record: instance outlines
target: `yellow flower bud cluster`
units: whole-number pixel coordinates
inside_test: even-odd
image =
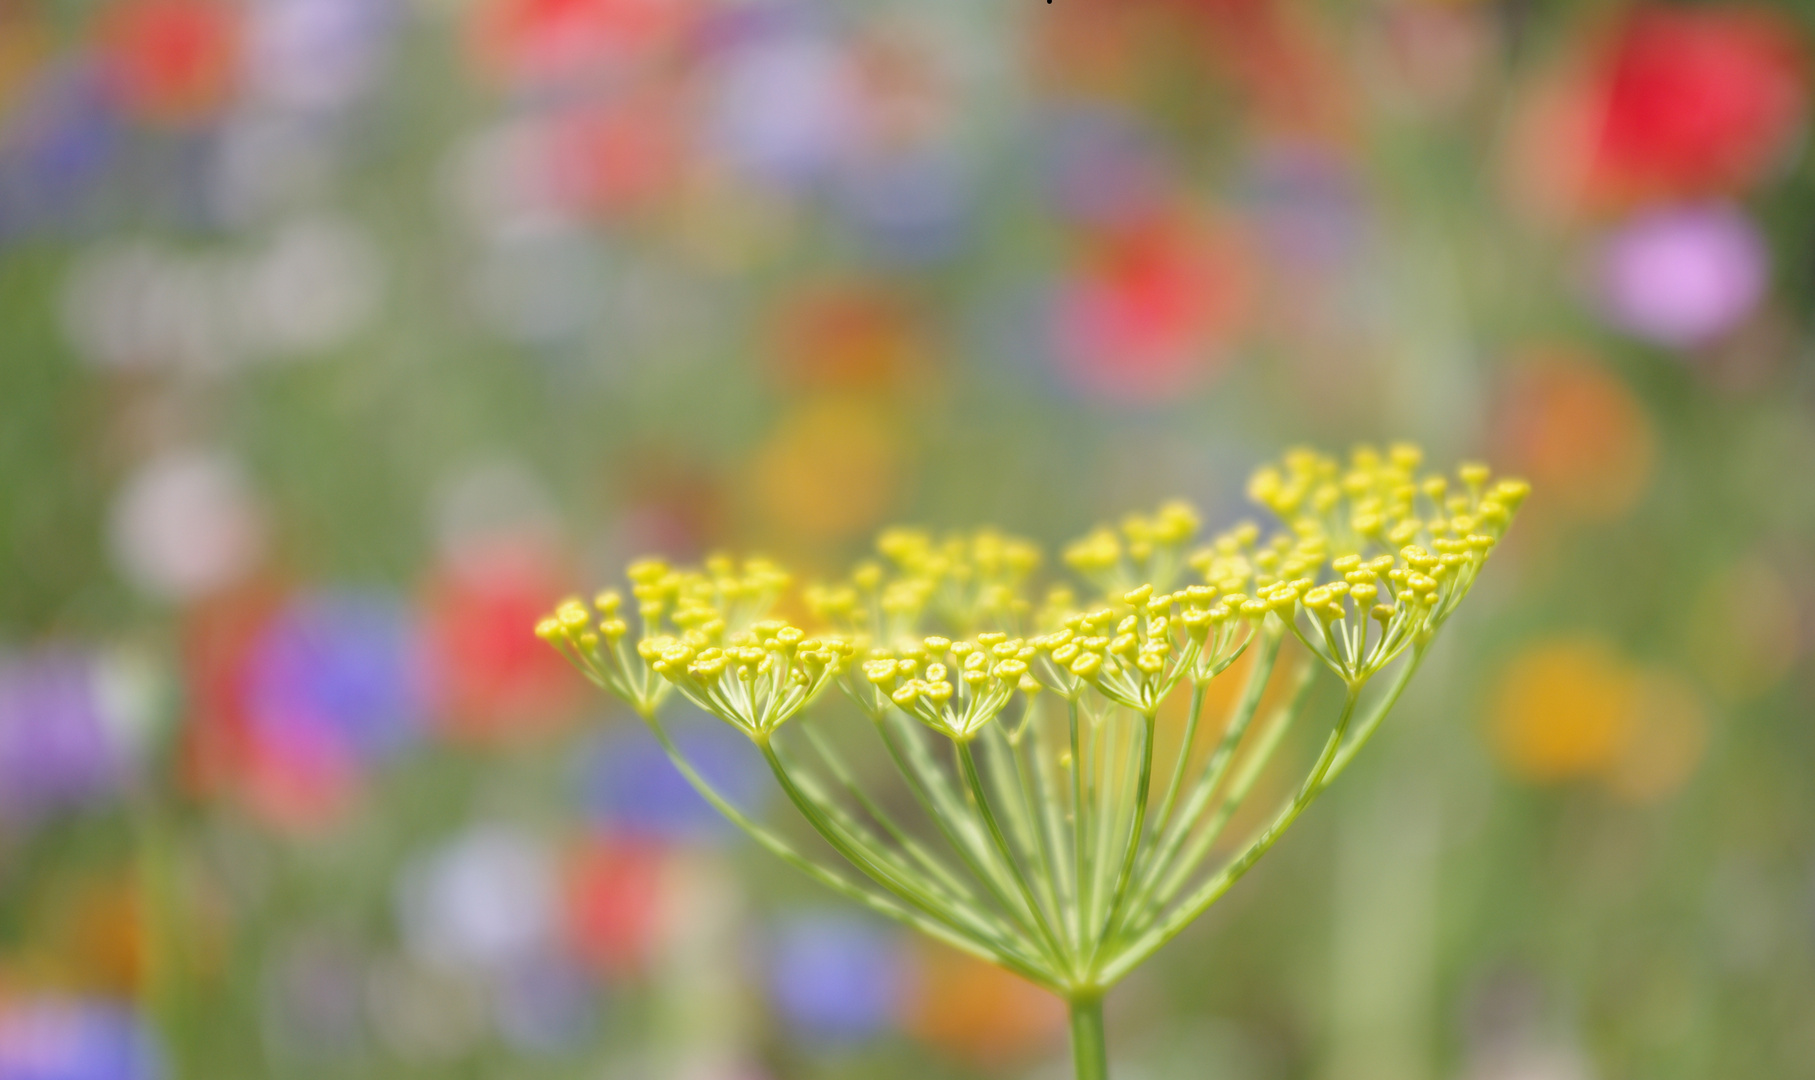
[[[1400,442],[1383,454],[1369,445],[1354,449],[1346,467],[1333,458],[1304,448],[1289,452],[1281,463],[1260,468],[1250,480],[1249,496],[1275,513],[1299,535],[1324,536],[1335,551],[1363,552],[1370,547],[1391,551],[1413,543],[1428,546],[1437,536],[1477,534],[1499,537],[1530,489],[1523,481],[1503,480],[1489,488],[1490,470],[1485,464],[1468,463],[1458,467],[1455,484],[1442,475],[1418,472],[1424,455],[1418,447]]]
[[[907,584],[907,595],[881,598],[885,611],[892,606],[900,614],[927,608],[963,635],[988,622],[999,622],[1024,614],[1027,608],[1021,594],[1027,580],[1038,568],[1042,559],[1038,547],[1029,541],[989,529],[949,536],[937,542],[924,530],[899,528],[887,530],[878,538],[877,550],[897,570],[897,588]]]
[[[1292,633],[1351,685],[1358,685],[1411,647],[1422,648],[1459,604],[1530,489],[1521,481],[1493,479],[1485,466],[1464,464],[1452,478],[1419,472],[1422,452],[1404,443],[1385,451],[1358,447],[1345,462],[1301,449],[1254,473],[1248,492],[1285,526],[1268,537],[1253,523],[1237,525],[1194,551],[1199,516],[1181,501],[1097,530],[1066,548],[1064,562],[1100,590],[1104,601],[1081,609],[1071,589],[1056,584],[1036,612],[1027,588],[1042,559],[1034,544],[990,530],[940,538],[919,529],[888,529],[877,541],[878,560],[861,563],[844,582],[806,589],[806,606],[830,631],[819,637],[765,617],[789,576],[773,563],[713,558],[696,571],[647,560],[629,568],[637,634],[616,593],[601,594],[590,611],[577,600],[564,604],[537,629],[597,682],[648,713],[672,686],[713,713],[762,739],[835,681],[875,719],[896,707],[956,739],[969,739],[1007,708],[1016,694],[1048,689],[1073,702],[1092,690],[1100,700],[1151,715],[1181,680],[1200,684],[1223,671],[1258,633]],[[1185,569],[1195,570],[1202,583],[1173,585]]]
[[[1160,589],[1168,588],[1184,564],[1185,551],[1196,536],[1201,521],[1195,509],[1186,502],[1176,500],[1163,505],[1151,516],[1129,514],[1117,529],[1102,525],[1064,549],[1064,562],[1108,596],[1127,591],[1141,584],[1151,584]]]
[[[840,673],[855,649],[841,638],[808,638],[803,630],[779,620],[764,620],[724,637],[722,620],[715,619],[678,637],[667,635],[646,638],[636,646],[639,657],[695,704],[761,740],[807,705]]]
[[[878,720],[891,703],[953,740],[968,741],[1004,711],[1017,691],[1033,693],[1039,688],[1029,674],[1029,663],[1038,651],[1026,641],[1000,632],[986,632],[966,641],[930,636],[899,649],[873,649],[860,670],[867,695],[852,685],[846,688]]]
[[[1213,586],[1197,585],[1158,596],[1150,583],[1125,593],[1120,599],[1128,614],[1111,607],[1067,616],[1058,630],[1032,640],[1041,655],[1040,671],[1044,682],[1060,695],[1074,700],[1089,686],[1109,700],[1151,716],[1182,678],[1200,682],[1213,677],[1233,662],[1250,639],[1256,621],[1242,610],[1247,598],[1239,594],[1219,597]]]
[[[1458,469],[1455,483],[1440,475],[1417,473],[1423,455],[1416,447],[1399,443],[1384,455],[1369,447],[1356,448],[1345,468],[1332,458],[1306,450],[1291,451],[1280,464],[1259,469],[1250,483],[1249,494],[1284,520],[1289,530],[1260,545],[1257,529],[1225,537],[1193,559],[1209,579],[1251,575],[1258,603],[1279,614],[1289,628],[1339,674],[1352,683],[1364,680],[1411,646],[1426,644],[1463,598],[1530,489],[1524,482],[1504,479],[1490,485],[1491,474],[1485,465],[1465,464]]]
[[[670,683],[659,676],[641,653],[649,641],[679,635],[704,643],[728,633],[740,633],[763,616],[789,582],[788,575],[769,560],[753,558],[739,565],[727,557],[713,557],[702,570],[679,570],[658,559],[644,559],[627,569],[639,632],[631,643],[632,624],[621,593],[606,589],[595,597],[591,609],[580,599],[569,599],[536,625],[537,636],[550,643],[594,683],[621,697],[643,713],[652,712],[667,694]]]

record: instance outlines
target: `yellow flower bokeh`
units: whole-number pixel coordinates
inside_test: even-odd
[[[805,402],[788,415],[756,454],[752,464],[752,504],[761,508],[766,526],[786,541],[812,545],[844,540],[875,528],[893,509],[904,471],[903,439],[898,418],[884,403],[857,396],[830,395]]]
[[[1604,639],[1586,634],[1546,638],[1527,647],[1506,665],[1492,688],[1487,720],[1487,738],[1499,764],[1515,777],[1535,784],[1595,778],[1615,797],[1631,803],[1653,803],[1674,794],[1690,779],[1703,758],[1708,738],[1708,721],[1696,688],[1668,670],[1640,666]]]

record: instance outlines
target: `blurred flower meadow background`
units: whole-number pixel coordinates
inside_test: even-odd
[[[1415,0],[1056,0],[0,0],[0,1079],[1046,1077],[1064,1076],[1063,1015],[1038,990],[864,916],[739,840],[682,782],[635,719],[585,687],[530,631],[551,601],[607,582],[629,556],[758,550],[830,577],[885,523],[998,524],[1048,545],[1175,493],[1225,524],[1247,515],[1246,472],[1293,441],[1333,448],[1405,437],[1530,478],[1536,492],[1466,618],[1360,766],[1228,900],[1109,1001],[1118,1077],[1557,1080],[1815,1076],[1815,679],[1815,175],[1807,156],[1815,13],[1807,4]],[[743,740],[701,715],[678,724],[717,782],[752,804],[770,793]]]

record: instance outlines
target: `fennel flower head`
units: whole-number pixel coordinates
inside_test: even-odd
[[[1079,1077],[1104,1076],[1101,995],[1222,895],[1345,768],[1387,715],[1439,632],[1467,595],[1530,488],[1468,463],[1449,476],[1421,471],[1421,451],[1403,443],[1384,452],[1361,446],[1345,462],[1302,448],[1253,474],[1248,494],[1278,522],[1271,532],[1247,522],[1203,540],[1198,513],[1181,501],[1101,527],[1062,549],[1068,579],[1041,582],[1042,555],[1035,543],[989,529],[950,535],[893,527],[844,581],[811,585],[792,597],[792,576],[768,560],[713,557],[697,568],[644,559],[628,568],[629,598],[614,590],[564,603],[535,629],[595,684],[632,705],[700,793],[762,845],[847,897],[1025,977],[1070,1001]],[[838,859],[826,858],[721,797],[667,737],[662,706],[676,694],[745,733],[766,760],[782,793]],[[1232,848],[1218,840],[1309,704],[1331,698],[1316,758],[1300,765],[1289,799]],[[851,730],[870,729],[912,799],[898,799],[845,760]],[[1207,690],[1221,676],[1241,682],[1224,716],[1206,716]],[[1158,722],[1173,696],[1182,696],[1183,724]],[[807,626],[776,617],[780,609],[811,613]],[[1334,693],[1311,693],[1321,670]]]

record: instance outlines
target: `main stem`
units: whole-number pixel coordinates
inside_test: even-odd
[[[1103,1015],[1103,998],[1099,996],[1075,998],[1070,1001],[1070,1023],[1076,1080],[1108,1080],[1107,1055]]]

